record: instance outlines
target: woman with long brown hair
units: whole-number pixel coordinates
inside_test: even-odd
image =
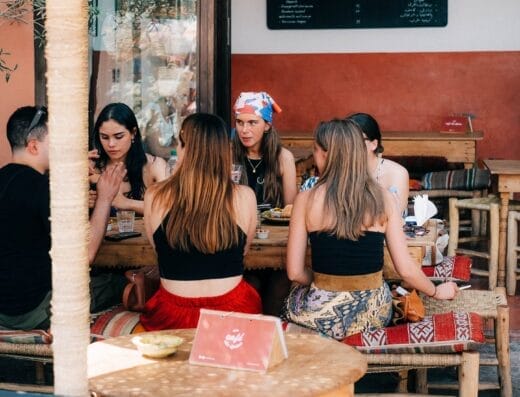
[[[363,133],[354,120],[335,120],[319,124],[315,134],[314,153],[315,161],[322,174],[314,188],[300,193],[295,200],[290,225],[287,258],[287,271],[289,279],[299,284],[290,292],[283,314],[288,320],[338,339],[369,329],[382,327],[388,324],[392,316],[391,293],[382,276],[385,241],[397,271],[407,284],[429,296],[439,299],[452,299],[458,291],[456,283],[450,282],[435,286],[417,266],[409,254],[402,226],[402,218],[391,192],[383,188],[370,174]],[[307,244],[309,237],[312,250],[312,268],[305,267]]]
[[[236,133],[233,142],[235,163],[242,164],[244,170],[243,181],[255,191],[257,204],[268,204],[274,207],[283,207],[293,202],[297,192],[295,160],[291,152],[282,146],[277,132],[273,125],[273,115],[282,111],[270,95],[265,92],[242,92],[235,102],[234,107]],[[289,290],[290,283],[284,270],[260,269],[246,271],[246,278],[261,293],[264,313],[274,315],[279,315],[281,305]]]
[[[256,200],[250,187],[234,184],[231,179],[231,146],[225,123],[216,115],[199,113],[188,116],[184,121],[179,135],[178,162],[176,171],[170,178],[151,187],[145,194],[145,211],[144,216],[146,233],[157,253],[161,279],[160,289],[147,303],[140,320],[146,330],[153,330],[171,328],[192,328],[197,326],[200,308],[251,313],[261,313],[261,303],[257,291],[243,280],[243,259],[255,234],[256,222]]]

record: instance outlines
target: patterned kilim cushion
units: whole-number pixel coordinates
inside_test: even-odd
[[[426,317],[421,322],[397,325],[352,335],[344,339],[342,342],[353,346],[365,353],[449,353],[475,349],[477,345],[484,342],[482,318],[475,313],[457,312],[450,312]]]
[[[472,169],[454,170],[449,171],[431,172],[428,173],[423,176],[421,181],[423,188],[427,190],[436,189],[470,190],[479,189],[483,189],[489,187],[491,182],[490,173],[488,170],[473,168]]]
[[[470,280],[471,274],[472,261],[470,257],[462,255],[455,256],[444,256],[442,262],[435,266],[423,266],[422,269],[425,275],[434,281],[439,281],[443,282],[445,281],[466,282]]]
[[[23,344],[50,344],[52,341],[52,335],[48,332],[44,330],[14,330],[2,328],[0,326],[0,342],[8,343]]]
[[[139,322],[139,312],[126,311],[123,306],[119,305],[104,312],[91,316],[91,341],[98,341],[113,337],[132,334]]]

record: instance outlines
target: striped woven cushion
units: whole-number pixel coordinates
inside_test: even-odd
[[[92,342],[118,336],[131,334],[143,330],[139,325],[139,317],[140,313],[127,311],[120,305],[102,312],[91,314],[91,338]],[[0,342],[19,344],[50,344],[52,341],[52,336],[48,331],[42,330],[13,330],[0,327]]]
[[[97,341],[119,336],[132,334],[138,325],[140,313],[125,310],[123,306],[119,305],[104,312],[91,316],[91,337],[92,341]]]
[[[446,171],[431,172],[427,173],[422,177],[421,184],[425,190],[439,189],[458,190],[468,190],[483,189],[489,187],[491,182],[490,174],[489,170],[474,168],[470,169],[466,169]]]
[[[343,343],[353,346],[365,353],[446,353],[457,352],[476,349],[477,345],[484,342],[483,325],[481,317],[475,313],[457,312],[450,312],[426,317],[420,322],[396,325],[352,335],[344,339]]]
[[[48,332],[44,330],[14,330],[2,328],[0,326],[0,342],[8,343],[21,344],[50,344],[52,341],[52,335]]]
[[[442,262],[434,266],[423,266],[422,269],[425,275],[433,281],[451,281],[460,282],[464,281],[466,282],[470,280],[471,274],[472,261],[470,257],[462,255],[455,256],[444,256]]]

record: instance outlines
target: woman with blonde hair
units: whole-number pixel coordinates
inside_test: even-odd
[[[322,170],[321,176],[313,189],[300,193],[295,200],[290,225],[287,258],[287,271],[289,279],[300,284],[292,289],[284,308],[284,317],[290,321],[339,339],[361,331],[386,326],[392,318],[391,293],[382,276],[385,240],[393,262],[402,279],[414,288],[429,296],[439,299],[452,299],[457,293],[456,283],[450,282],[435,286],[423,273],[410,256],[402,228],[402,219],[391,192],[382,188],[370,174],[363,134],[356,122],[346,119],[321,123],[315,132],[314,155],[318,168]],[[312,269],[305,266],[307,243],[309,237],[312,250]]]
[[[381,132],[377,122],[372,116],[366,113],[355,113],[345,117],[357,123],[362,131],[366,146],[368,159],[368,164],[370,175],[385,189],[391,192],[394,198],[397,208],[399,208],[403,217],[407,214],[409,186],[409,175],[407,170],[399,164],[391,160],[382,157],[383,150]],[[316,184],[318,177],[313,175],[303,183],[300,190],[303,191],[310,189]]]
[[[243,258],[254,236],[256,225],[256,199],[250,187],[234,184],[231,179],[231,147],[225,123],[216,115],[198,113],[189,116],[184,120],[179,136],[178,161],[176,171],[170,178],[151,187],[145,194],[145,227],[147,236],[157,252],[161,281],[160,290],[146,303],[145,311],[141,316],[141,322],[146,330],[181,328],[193,328],[197,326],[200,308],[251,313],[261,313],[261,302],[257,291],[243,280]]]

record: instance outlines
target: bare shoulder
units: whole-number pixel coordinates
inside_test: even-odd
[[[293,205],[293,211],[295,208],[299,211],[303,211],[305,212],[310,209],[312,213],[312,208],[309,208],[308,203],[310,203],[312,207],[315,203],[319,201],[319,198],[316,197],[320,195],[318,191],[314,192],[311,192],[311,190],[308,190],[300,192],[296,195]],[[313,200],[311,201],[309,200],[311,195],[312,194],[313,194]]]
[[[152,180],[150,184],[156,182],[163,180],[167,177],[166,172],[166,161],[162,157],[156,156],[151,155],[147,153],[146,155],[147,159],[147,162],[144,167],[148,174],[151,176]]]
[[[166,162],[163,158],[159,156],[155,156],[148,153],[146,153],[147,163],[147,165],[151,167],[151,169],[155,169],[159,167],[163,168],[166,166]]]
[[[282,147],[279,155],[278,160],[280,166],[281,174],[284,175],[291,175],[293,172],[295,175],[296,171],[295,162],[293,154],[287,149],[283,147]]]
[[[256,199],[254,191],[248,186],[244,185],[236,185],[235,188],[236,194],[240,201],[243,200],[253,201],[256,202]]]
[[[394,161],[385,158],[384,165],[391,173],[404,176],[408,176],[408,172],[407,169],[398,163]]]
[[[294,157],[291,151],[287,149],[284,147],[282,147],[279,156],[279,160],[283,162],[294,162]]]
[[[253,191],[249,186],[241,185],[236,185],[234,191],[234,207],[238,222],[241,227],[247,229],[247,225],[249,225],[252,219],[256,217],[256,199],[255,195]]]

